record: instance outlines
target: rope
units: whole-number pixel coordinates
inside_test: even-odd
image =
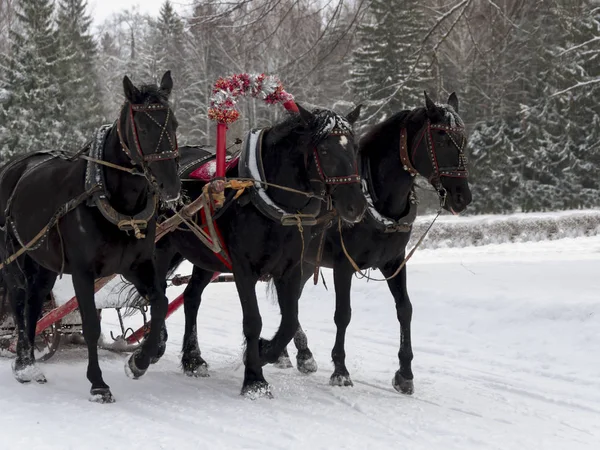
[[[325,199],[321,196],[317,195],[310,192],[307,192],[276,184],[268,182],[258,180],[251,178],[227,178],[228,182],[240,181],[241,182],[250,182],[254,184],[258,183],[268,187],[273,187],[279,189],[297,194],[306,196],[308,198],[317,198],[321,200]],[[181,179],[181,181],[187,182],[194,181],[198,182],[203,180],[196,179],[192,179],[188,178],[186,179]],[[239,189],[240,188],[230,185],[225,186],[235,189]]]
[[[297,218],[297,226],[301,239],[301,257],[300,261],[301,271],[301,280],[303,277],[303,267],[305,248],[305,242],[303,232],[304,231],[302,223],[302,219],[299,214],[296,218]]]
[[[37,249],[41,245],[41,241],[38,245],[38,242],[46,237],[52,227],[54,227],[62,217],[77,207],[97,190],[99,186],[93,186],[92,188],[84,192],[60,207],[51,218],[47,224],[27,243],[21,246],[19,250],[0,263],[0,270],[13,262],[26,252]],[[16,231],[16,225],[11,221],[12,226]]]
[[[418,241],[408,254],[404,259],[394,274],[389,277],[381,279],[375,279],[370,277],[370,275],[363,273],[356,263],[349,254],[345,246],[344,241],[342,236],[341,219],[338,219],[338,229],[342,248],[346,257],[356,272],[360,273],[359,279],[365,278],[369,281],[387,281],[396,277],[401,271],[423,241],[442,211],[441,206],[435,217]]]
[[[95,158],[85,155],[79,155],[79,158],[89,161],[115,169],[135,175],[144,175],[135,168],[128,168],[106,161]]]

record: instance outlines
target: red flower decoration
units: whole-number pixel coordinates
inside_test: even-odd
[[[220,78],[215,82],[211,99],[211,106],[208,112],[208,117],[212,120],[222,123],[233,123],[239,118],[240,114],[236,107],[238,97],[244,96],[261,97],[268,104],[284,103],[293,100],[293,96],[285,91],[281,82],[277,77],[263,74],[252,74],[243,73],[230,76],[226,78]]]

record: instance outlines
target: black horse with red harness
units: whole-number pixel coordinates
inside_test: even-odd
[[[123,83],[126,101],[114,124],[100,128],[92,142],[80,154],[70,155],[62,151],[42,151],[20,157],[6,164],[0,171],[0,248],[2,301],[9,300],[18,330],[18,337],[13,372],[17,381],[45,383],[46,379],[36,363],[34,352],[36,323],[59,274],[71,274],[83,325],[83,332],[88,349],[87,377],[91,383],[92,400],[105,403],[114,401],[111,391],[103,379],[98,360],[97,346],[100,335],[100,322],[94,299],[94,280],[117,273],[129,280],[151,305],[151,330],[143,344],[129,359],[126,370],[131,376],[141,376],[158,352],[160,331],[163,326],[168,303],[160,282],[156,278],[153,256],[158,202],[171,203],[179,198],[181,185],[178,173],[177,123],[168,101],[173,84],[169,71],[163,76],[160,86],[148,85],[137,89],[126,76]]]
[[[337,327],[336,339],[332,352],[334,371],[329,381],[332,385],[351,386],[352,382],[345,363],[345,334],[351,318],[350,296],[352,277],[357,271],[372,268],[380,269],[395,301],[400,330],[399,368],[393,379],[394,389],[406,394],[413,394],[411,330],[412,306],[407,292],[406,249],[417,213],[417,201],[415,193],[415,176],[420,175],[427,179],[437,191],[443,208],[454,213],[462,212],[472,200],[468,182],[467,160],[465,155],[466,137],[464,125],[458,114],[458,100],[454,92],[445,104],[436,104],[425,94],[426,106],[400,112],[372,128],[360,141],[359,148],[363,191],[368,203],[367,212],[361,222],[350,228],[332,227],[326,230],[315,230],[316,235],[310,244],[304,268],[303,286],[319,265],[333,269],[336,300],[334,320]],[[296,367],[304,373],[317,371],[304,331],[300,326],[294,340],[298,350]],[[287,351],[279,362],[279,366],[289,365]]]
[[[211,217],[202,213],[190,224],[170,233],[157,243],[156,252],[157,269],[161,281],[185,258],[194,264],[193,273],[184,294],[184,304],[186,320],[182,361],[184,372],[191,376],[207,376],[207,365],[201,356],[197,337],[196,320],[203,290],[209,283],[214,272],[233,272],[243,311],[243,330],[246,338],[245,373],[242,393],[249,396],[271,395],[269,386],[262,373],[263,364],[275,361],[293,336],[298,326],[298,300],[301,289],[302,267],[301,262],[310,242],[311,230],[316,224],[321,211],[329,205],[337,210],[342,220],[351,223],[360,222],[366,206],[357,171],[357,153],[352,126],[359,113],[359,108],[344,117],[327,110],[307,111],[300,107],[298,113],[268,129],[249,131],[239,159],[229,160],[226,180],[252,180],[253,184],[246,192],[232,191],[227,194],[222,209],[211,209],[215,215]],[[192,199],[200,198],[206,188],[205,182],[212,178],[215,164],[212,155],[200,148],[182,147],[181,174],[185,194]],[[282,315],[282,324],[271,341],[259,341],[262,325],[254,286],[263,276],[270,276],[274,282]],[[208,236],[211,221],[222,252],[216,252],[199,240],[192,229],[197,226]]]

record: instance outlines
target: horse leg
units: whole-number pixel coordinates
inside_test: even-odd
[[[160,281],[162,291],[166,296],[167,282],[166,278],[169,271],[171,261],[175,254],[171,249],[172,245],[168,241],[168,237],[160,241],[155,248],[155,270],[157,279]],[[151,364],[155,364],[161,359],[165,352],[168,338],[166,323],[163,323],[160,333],[157,354],[151,360]]]
[[[299,266],[290,269],[280,276],[274,279],[274,282],[281,313],[281,320],[280,325],[272,340],[260,339],[260,353],[263,364],[276,362],[284,349],[294,336],[299,325],[298,320],[298,302],[301,291],[301,271]]]
[[[151,362],[158,354],[160,343],[161,335],[164,331],[166,313],[168,308],[168,301],[164,292],[163,285],[164,280],[160,280],[156,275],[156,271],[154,263],[152,259],[147,259],[133,266],[124,277],[133,284],[141,295],[147,297],[150,304],[151,321],[150,322],[150,330],[141,347],[132,354],[125,366],[125,372],[130,377],[136,379],[145,374]]]
[[[262,369],[262,363],[259,350],[259,340],[262,327],[262,320],[260,313],[256,296],[255,287],[258,278],[253,275],[240,273],[236,270],[234,273],[234,279],[242,307],[243,319],[243,332],[246,339],[246,348],[244,360],[245,366],[244,380],[241,394],[249,398],[254,399],[263,396],[272,398],[270,387],[264,377]]]
[[[394,388],[399,392],[411,395],[414,391],[413,376],[411,365],[413,354],[411,343],[411,331],[412,305],[409,298],[406,285],[406,265],[395,278],[388,280],[388,285],[395,301],[397,316],[400,326],[400,347],[398,355],[400,368],[396,373],[392,382]],[[391,277],[396,271],[400,263],[404,259],[402,258],[380,269],[385,277]]]
[[[191,278],[184,292],[185,329],[182,350],[182,355],[181,362],[185,375],[195,377],[209,377],[208,365],[202,357],[198,342],[197,331],[197,317],[204,289],[208,286],[212,277],[213,273],[194,266]]]
[[[57,275],[53,272],[46,269],[34,263],[36,267],[37,272],[35,276],[28,286],[27,292],[28,302],[27,320],[26,327],[29,342],[31,343],[30,350],[30,357],[33,362],[32,373],[33,379],[39,383],[45,383],[46,379],[42,372],[35,363],[35,356],[34,352],[35,346],[36,327],[42,311],[43,305],[53,288]]]
[[[35,329],[43,304],[43,297],[37,296],[37,288],[44,289],[44,277],[39,272],[39,267],[28,255],[21,260],[22,268],[18,269],[18,273],[12,273],[8,270],[5,276],[7,290],[18,331],[17,350],[17,355],[12,367],[15,378],[22,383],[33,381],[40,383],[46,383],[46,378],[35,362],[34,349]]]
[[[13,377],[21,383],[27,383],[34,380],[40,383],[45,383],[46,379],[37,366],[33,357],[33,343],[30,339],[26,322],[27,299],[28,291],[22,288],[12,288],[7,290],[6,294],[9,298],[13,315],[18,332],[16,352],[16,357],[12,364]]]
[[[330,385],[335,386],[353,386],[350,376],[345,364],[345,338],[346,330],[351,318],[351,304],[350,299],[351,283],[354,270],[347,264],[344,263],[340,266],[334,267],[334,281],[336,297],[336,307],[334,316],[334,320],[337,328],[335,343],[331,354],[334,365],[334,371],[330,378]]]
[[[297,356],[297,368],[301,373],[308,374],[316,372],[318,368],[317,364],[310,349],[309,350],[307,337],[300,324],[299,325],[294,336],[294,343],[298,351]]]
[[[95,306],[94,297],[94,273],[81,271],[72,273],[72,280],[82,320],[83,335],[88,349],[88,359],[87,378],[92,383],[90,401],[102,403],[111,403],[115,401],[108,385],[104,382],[98,359],[98,341],[101,333],[100,320]]]
[[[307,337],[299,323],[294,338],[294,343],[298,351],[297,356],[297,367],[300,372],[305,374],[317,372],[318,367],[308,346]],[[284,369],[292,367],[292,366],[286,346],[280,356],[278,360],[275,364],[276,367]],[[314,271],[314,266],[305,263],[303,268],[302,275],[301,291],[308,280],[312,275]]]

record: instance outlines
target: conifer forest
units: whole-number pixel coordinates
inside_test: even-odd
[[[398,111],[424,104],[423,90],[442,103],[456,91],[469,137],[468,156],[474,202],[468,212],[477,214],[561,210],[600,207],[600,0],[195,0],[184,5],[164,2],[157,16],[145,15],[135,9],[121,10],[102,23],[93,22],[87,0],[0,0],[0,163],[17,154],[42,149],[79,150],[96,128],[115,115],[122,102],[122,78],[126,73],[137,83],[155,82],[166,70],[171,70],[175,84],[172,100],[180,126],[178,132],[179,144],[214,144],[214,123],[207,118],[212,85],[218,77],[240,72],[263,72],[277,75],[299,103],[329,107],[345,114],[361,102],[364,106],[359,124],[359,133]],[[240,103],[242,119],[231,128],[230,137],[240,137],[250,126],[265,126],[285,112],[250,100]]]

